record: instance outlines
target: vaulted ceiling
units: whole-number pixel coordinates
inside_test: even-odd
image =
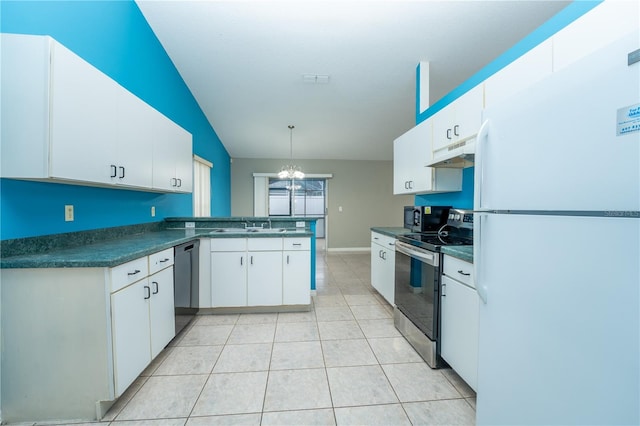
[[[232,158],[290,158],[290,135],[287,125],[293,124],[293,157],[297,159],[343,159],[392,160],[392,140],[415,125],[415,72],[419,61],[428,61],[430,70],[430,103],[435,102],[486,65],[568,4],[564,1],[500,1],[306,0],[284,1],[258,0],[196,1],[177,0],[136,0],[139,7],[217,133]],[[322,79],[328,76],[328,83],[316,83],[316,74]]]

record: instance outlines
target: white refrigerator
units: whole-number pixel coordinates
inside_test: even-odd
[[[556,73],[500,105],[486,109],[476,144],[475,173],[474,263],[477,290],[480,297],[477,414],[477,425],[524,424],[542,425],[561,424],[640,424],[640,63],[628,64],[628,54],[640,48],[640,34],[635,33]]]

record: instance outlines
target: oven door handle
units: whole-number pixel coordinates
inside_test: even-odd
[[[420,250],[415,249],[414,247],[408,244],[396,240],[396,250],[408,256],[413,257],[422,261],[430,265],[437,266],[437,260],[436,253],[428,251]]]

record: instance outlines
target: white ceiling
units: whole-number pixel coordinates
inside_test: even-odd
[[[193,1],[179,0],[135,0],[232,158],[289,158],[289,124],[293,124],[293,157],[297,159],[341,159],[392,160],[392,140],[415,125],[415,72],[418,61],[430,62],[430,103],[435,102],[567,5],[569,1],[473,1],[331,0],[327,1],[307,0],[283,1],[259,0]],[[330,75],[328,84],[303,83],[303,74]]]

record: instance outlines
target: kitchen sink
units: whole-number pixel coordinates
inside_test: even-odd
[[[283,233],[287,232],[288,228],[259,228],[218,228],[214,229],[210,232],[211,234],[224,233]]]

